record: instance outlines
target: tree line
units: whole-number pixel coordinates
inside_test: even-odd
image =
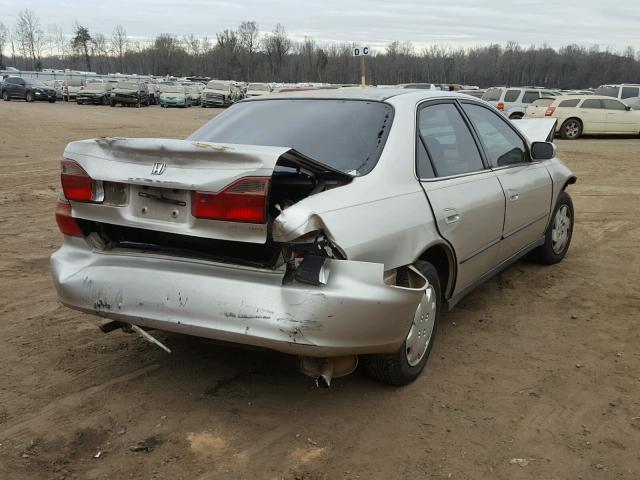
[[[214,78],[269,82],[321,82],[339,84],[359,83],[359,65],[352,56],[353,43],[318,44],[311,36],[299,42],[291,38],[282,24],[269,33],[262,33],[255,21],[244,21],[235,29],[227,29],[210,38],[191,35],[181,37],[165,32],[148,41],[132,39],[121,25],[116,25],[110,36],[89,31],[87,27],[76,22],[69,36],[58,26],[52,26],[45,32],[37,15],[30,9],[20,11],[15,26],[0,25],[0,65],[32,70],[70,68],[106,73],[115,73],[187,76],[204,76]],[[623,52],[571,44],[556,50],[547,45],[524,47],[513,41],[503,45],[493,44],[469,48],[449,48],[438,44],[417,50],[411,42],[393,41],[367,58],[367,82],[376,85],[421,82],[444,83],[458,83],[483,87],[495,85],[535,85],[563,88],[585,88],[607,83],[640,83],[640,55],[630,46]]]

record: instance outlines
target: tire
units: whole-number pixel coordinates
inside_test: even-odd
[[[141,99],[138,97],[137,101],[135,105],[136,108],[140,108],[141,106]]]
[[[55,103],[56,101],[56,99],[53,99],[49,100],[49,103]]]
[[[106,95],[102,99],[102,105],[109,105],[109,100]]]
[[[509,116],[509,119],[514,120],[522,119],[524,115],[525,114],[521,113],[517,112],[518,113],[514,113]]]
[[[2,97],[4,101],[10,101],[10,97],[8,91],[7,92],[6,90],[2,92]]]
[[[34,97],[32,92],[27,92],[25,97],[25,101],[30,103],[34,101]]]
[[[545,243],[532,251],[533,258],[539,263],[545,265],[551,265],[560,262],[565,256],[569,248],[572,237],[574,222],[574,210],[572,200],[569,194],[564,190],[559,196],[549,225],[545,234]]]
[[[423,371],[432,348],[436,334],[441,302],[441,288],[438,273],[434,266],[427,262],[420,261],[415,265],[423,276],[429,281],[429,285],[422,300],[416,309],[416,319],[412,325],[402,346],[397,352],[390,354],[380,354],[364,356],[361,361],[366,373],[377,380],[396,386],[406,385],[414,381]],[[414,343],[422,349],[423,346],[419,337],[425,335],[424,331],[416,337],[416,332],[420,328],[415,324],[416,320],[420,322],[428,321],[425,331],[431,328],[431,334],[427,340],[426,349],[421,353],[411,350],[408,342],[413,333]]]
[[[111,100],[110,102],[110,106],[113,107],[117,106],[116,105],[116,101],[115,100]]]
[[[560,128],[560,135],[562,139],[569,140],[573,140],[578,138],[582,135],[583,127],[582,123],[579,119],[571,118],[564,121]]]

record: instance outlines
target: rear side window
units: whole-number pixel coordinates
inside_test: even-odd
[[[611,100],[605,99],[607,100],[602,100],[603,105],[605,109],[616,110],[626,110],[626,106],[622,102],[615,100]]]
[[[528,158],[525,145],[523,141],[505,121],[501,118],[501,115],[479,105],[465,103],[463,107],[477,131],[485,151],[492,167],[500,167],[525,162]]]
[[[540,98],[539,92],[537,91],[526,91],[523,96],[522,103],[531,103],[539,98]]]
[[[558,108],[568,108],[575,107],[579,104],[579,99],[569,99],[571,100],[566,100],[562,101],[558,104]]]
[[[532,102],[532,105],[538,107],[548,106],[552,104],[555,100],[551,98],[541,98]]]
[[[582,103],[581,108],[600,109],[602,108],[601,101],[598,99],[587,99]]]
[[[482,100],[487,101],[499,101],[501,96],[502,90],[498,88],[490,88],[481,96]]]
[[[636,97],[640,96],[640,89],[637,87],[622,87],[621,98],[623,99]]]
[[[518,98],[520,94],[520,90],[507,90],[504,97],[504,102],[515,102]]]
[[[469,129],[455,105],[450,103],[425,106],[420,110],[418,121],[418,140],[421,141],[430,159],[433,170],[433,176],[442,177],[478,171],[484,168],[479,151]],[[419,168],[419,175],[424,179],[430,172],[423,167]],[[420,149],[418,149],[418,159],[420,164]]]
[[[595,95],[609,96],[612,97],[616,98],[618,97],[619,87],[615,86],[600,86],[602,87],[598,87],[595,91]]]

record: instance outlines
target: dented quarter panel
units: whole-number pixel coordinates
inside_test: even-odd
[[[396,111],[393,124],[386,142],[385,148],[375,168],[365,176],[355,178],[350,184],[309,197],[288,208],[274,220],[273,239],[280,241],[289,241],[305,233],[322,228],[327,234],[345,253],[349,259],[382,263],[389,269],[413,263],[426,248],[442,241],[436,227],[426,196],[415,176],[414,158],[415,140],[415,108],[421,96],[410,94],[391,98],[387,101],[393,105]]]

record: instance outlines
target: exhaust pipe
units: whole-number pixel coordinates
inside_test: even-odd
[[[337,378],[348,375],[354,371],[358,364],[358,358],[355,354],[351,356],[333,357],[322,358],[320,357],[300,357],[300,372],[315,379],[316,386],[326,388],[330,387],[333,378]]]

